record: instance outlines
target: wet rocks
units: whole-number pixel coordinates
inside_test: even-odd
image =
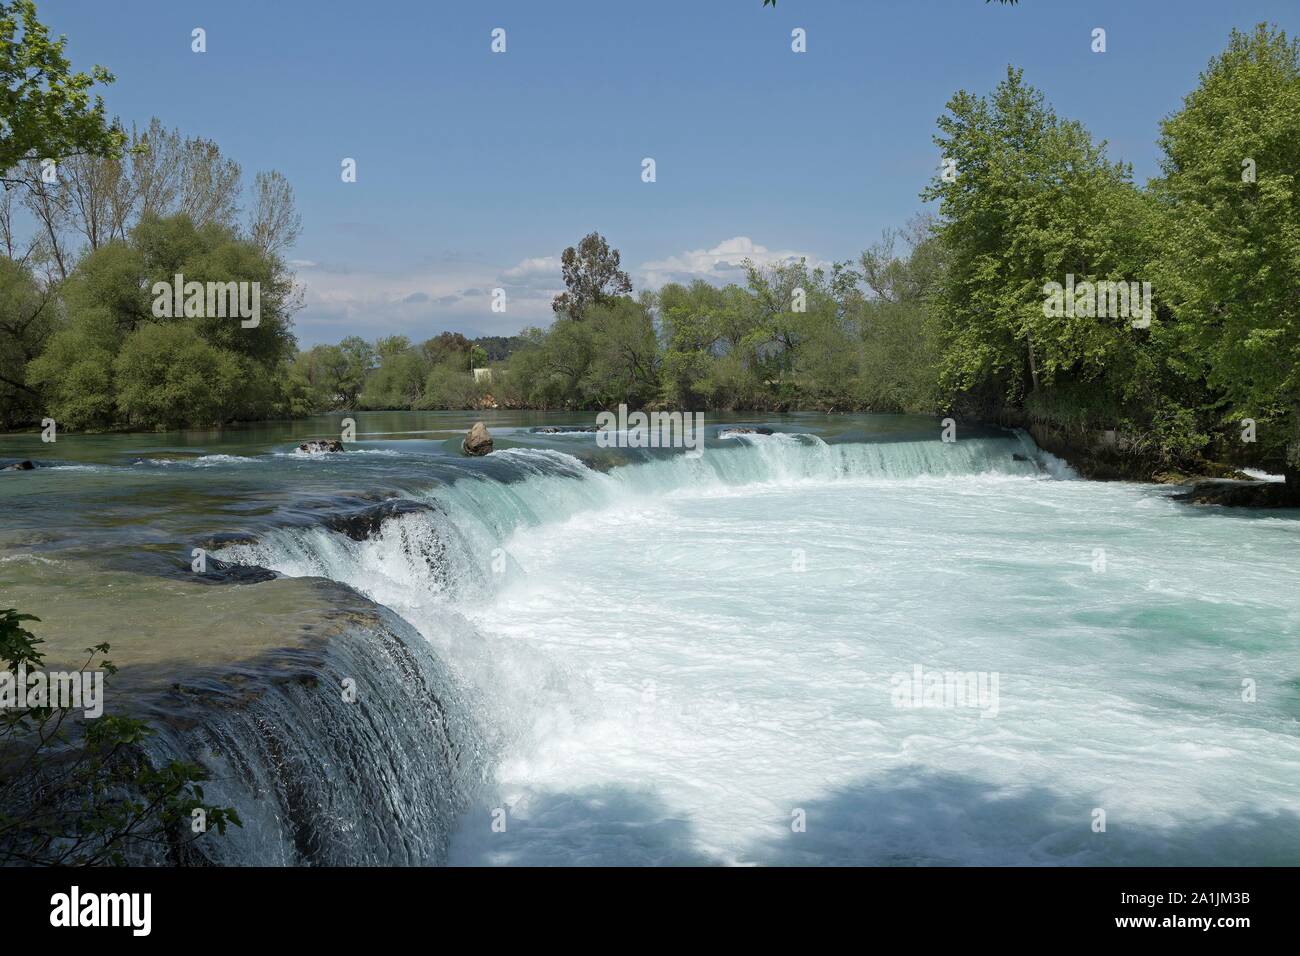
[[[480,420],[470,428],[462,444],[462,450],[465,455],[477,457],[489,454],[493,449],[493,440],[484,423]]]
[[[1287,483],[1278,481],[1250,481],[1212,480],[1198,482],[1185,492],[1171,496],[1176,500],[1192,504],[1213,505],[1232,507],[1288,508],[1300,507],[1300,499]]]
[[[297,447],[300,452],[311,454],[340,453],[345,451],[343,443],[335,439],[322,439],[318,440],[312,440],[302,443]]]
[[[279,575],[274,570],[254,565],[243,565],[225,561],[209,556],[206,560],[206,569],[202,572],[192,572],[193,578],[207,583],[222,584],[254,584],[276,579]]]
[[[351,512],[326,516],[323,520],[323,525],[330,530],[343,534],[356,541],[364,541],[379,531],[384,521],[401,515],[434,511],[433,506],[427,503],[406,499],[394,499],[375,505]]]
[[[530,429],[530,432],[536,434],[557,434],[580,433],[594,433],[599,430],[596,426],[557,425],[559,426],[540,426]]]
[[[7,471],[27,471],[34,470],[35,466],[31,460],[22,460],[0,467],[0,470]]]
[[[756,426],[752,427],[748,426],[726,427],[718,433],[720,438],[726,438],[738,435],[746,435],[750,434],[765,435],[773,435],[773,430],[769,428]]]

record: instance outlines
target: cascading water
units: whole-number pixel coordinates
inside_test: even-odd
[[[1275,609],[1292,524],[1256,525],[1252,584],[1245,595],[1227,590],[1210,559],[1235,531],[1230,517],[1187,518],[1155,488],[1051,480],[1072,474],[1025,437],[829,444],[812,435],[742,435],[712,444],[699,459],[668,453],[598,472],[558,450],[508,449],[491,455],[491,468],[407,496],[429,508],[391,518],[362,542],[320,529],[283,529],[219,552],[228,559],[346,583],[417,627],[463,688],[465,723],[480,729],[491,778],[469,798],[450,845],[455,863],[1035,863],[1216,862],[1244,842],[1257,859],[1300,859],[1296,798],[1276,789],[1300,757],[1284,702],[1247,710],[1234,705],[1233,683],[1260,664],[1257,628],[1295,634],[1299,614]],[[1001,705],[974,712],[898,709],[890,688],[917,667],[1001,674]],[[1093,839],[1089,813],[1104,804],[1123,820],[1107,840]],[[1170,796],[1190,788],[1220,815],[1182,812]],[[1187,759],[1218,760],[1224,773],[1197,777],[1185,769]],[[1199,634],[1211,632],[1237,656],[1208,655]],[[1147,654],[1156,646],[1172,679],[1154,680]],[[1255,613],[1245,630],[1223,608],[1240,604]],[[1207,703],[1205,687],[1216,680],[1223,692]]]
[[[190,674],[150,701],[161,734],[148,743],[155,760],[200,758],[213,776],[204,786],[206,798],[215,805],[235,807],[243,822],[220,838],[181,848],[179,856],[157,856],[164,848],[146,847],[141,862],[203,862],[230,865],[424,865],[444,862],[455,817],[481,785],[486,767],[484,743],[462,691],[424,641],[405,621],[331,582],[319,582],[335,611],[298,647],[208,674]]]

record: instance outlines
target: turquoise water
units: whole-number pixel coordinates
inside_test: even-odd
[[[0,477],[0,567],[29,599],[41,595],[41,576],[60,563],[158,577],[195,541],[226,533],[213,555],[299,577],[320,576],[346,583],[414,625],[453,674],[489,754],[487,775],[453,822],[447,862],[574,864],[1190,864],[1300,863],[1300,573],[1296,514],[1187,508],[1164,487],[1080,481],[1022,436],[988,429],[942,444],[936,422],[882,417],[776,419],[774,436],[712,437],[698,461],[673,453],[602,455],[590,434],[539,436],[526,430],[542,422],[588,423],[579,416],[497,421],[498,452],[473,462],[453,453],[466,419],[411,415],[359,418],[360,449],[327,459],[293,455],[293,441],[325,423],[208,442],[126,436],[59,442],[65,466]],[[380,493],[434,506],[389,521],[363,542],[320,527],[320,515],[371,500]],[[984,689],[964,700],[912,678],[919,672]],[[92,604],[104,596],[93,580],[59,592]],[[0,456],[34,457],[38,450],[0,439]]]

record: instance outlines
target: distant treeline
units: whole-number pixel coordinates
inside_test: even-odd
[[[383,337],[371,343],[357,336],[346,337],[337,345],[319,345],[299,353],[289,370],[288,393],[293,415],[306,415],[340,409],[474,408],[484,403],[491,387],[476,381],[472,370],[488,368],[490,362],[501,362],[525,342],[521,337],[488,336],[470,339],[459,333],[444,332],[417,345],[402,335]]]

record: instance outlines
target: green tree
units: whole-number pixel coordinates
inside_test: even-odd
[[[1253,451],[1236,443],[1245,418],[1257,421],[1257,457],[1285,471],[1293,497],[1300,498],[1300,161],[1300,44],[1262,23],[1249,33],[1233,31],[1226,50],[1211,62],[1179,111],[1161,123],[1164,177],[1155,186],[1161,205],[1161,253],[1156,266],[1162,291],[1176,319],[1177,343],[1192,359],[1208,366],[1208,384],[1214,390],[1219,423],[1227,428],[1237,456],[1246,457]]]
[[[483,388],[463,366],[457,354],[453,354],[431,369],[425,381],[423,394],[417,407],[436,409],[468,409],[477,408],[485,393]]]
[[[414,347],[406,336],[397,335],[379,339],[375,344],[378,366],[368,377],[358,399],[359,407],[370,409],[413,409],[420,403],[427,377],[430,371],[430,363],[423,351]]]
[[[135,427],[176,429],[187,426],[220,425],[235,416],[236,396],[248,379],[246,364],[233,352],[211,344],[194,326],[176,323],[164,324],[148,323],[139,327],[126,338],[113,363],[117,407],[121,422]]]
[[[69,428],[105,428],[128,423],[137,428],[205,424],[266,416],[283,409],[288,364],[295,352],[291,316],[298,303],[297,291],[278,257],[239,237],[233,229],[212,222],[199,228],[183,213],[163,219],[145,217],[126,239],[109,242],[87,255],[61,288],[67,320],[50,338],[46,351],[28,364],[28,382],[42,390],[49,413]],[[155,314],[154,283],[170,286],[177,273],[187,282],[258,283],[260,314],[256,326],[246,326],[240,317],[206,314],[192,316]],[[163,371],[135,350],[120,364],[115,360],[128,341],[143,329],[154,330],[136,341],[166,344],[198,365],[186,366],[186,375],[198,366],[223,373],[190,402],[179,401],[176,405],[150,400],[140,390],[144,382],[158,381]],[[235,363],[243,377],[239,389],[226,389],[224,375]],[[156,332],[159,325],[187,326],[194,334]],[[226,402],[220,408],[210,405],[215,397]],[[210,349],[197,349],[195,336]],[[129,370],[132,379],[119,378]]]
[[[5,91],[0,101],[0,171],[13,169],[23,160],[63,159],[78,154],[109,156],[119,154],[125,139],[123,132],[107,125],[102,97],[91,95],[93,85],[113,83],[113,76],[101,66],[94,66],[89,73],[73,71],[64,53],[66,38],[51,39],[47,28],[39,21],[33,0],[9,0],[0,4],[0,86]]]
[[[581,320],[590,306],[604,304],[615,298],[628,295],[632,288],[630,278],[620,267],[620,252],[616,249],[612,249],[599,233],[593,232],[583,238],[576,247],[569,247],[564,250],[561,260],[563,277],[567,291],[556,296],[553,302],[554,311],[575,320]]]
[[[940,200],[941,219],[935,234],[943,243],[947,266],[933,300],[947,345],[941,366],[945,388],[972,400],[975,413],[1001,415],[1004,409],[1025,410],[1031,419],[1056,428],[1082,430],[1102,427],[1141,430],[1155,422],[1178,423],[1162,440],[1160,454],[1180,455],[1203,441],[1185,416],[1170,416],[1169,400],[1187,385],[1161,322],[1147,330],[1133,329],[1132,317],[1090,313],[1083,299],[1079,316],[1050,316],[1044,306],[1048,283],[1065,284],[1071,274],[1076,283],[1150,281],[1149,263],[1154,250],[1154,215],[1151,199],[1133,186],[1128,165],[1111,162],[1079,123],[1058,118],[1039,92],[1024,83],[1021,71],[1009,68],[1007,77],[987,99],[961,91],[951,99],[934,141],[955,166],[937,176],[922,198]]]
[[[39,391],[27,381],[27,366],[44,348],[56,325],[57,303],[52,291],[39,285],[27,265],[7,258],[0,258],[0,430],[39,418]]]
[[[659,352],[652,316],[644,303],[622,298],[596,305],[589,309],[584,324],[590,328],[590,360],[579,382],[580,402],[586,407],[610,408],[624,402],[635,407],[654,401],[659,392]]]

